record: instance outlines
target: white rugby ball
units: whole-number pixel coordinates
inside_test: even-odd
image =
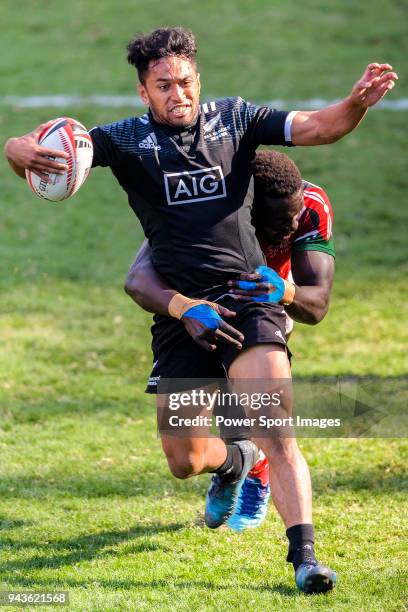
[[[63,174],[50,173],[47,180],[39,177],[31,171],[26,170],[26,177],[31,190],[39,197],[52,201],[60,201],[71,197],[84,183],[89,173],[93,157],[93,147],[92,140],[86,129],[80,122],[68,117],[61,117],[49,122],[39,137],[38,143],[44,147],[68,153],[68,159],[57,157],[56,161],[68,164],[68,170]]]

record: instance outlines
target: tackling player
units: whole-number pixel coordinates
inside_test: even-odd
[[[154,267],[180,294],[188,292],[193,298],[211,300],[225,293],[227,280],[252,271],[263,264],[263,256],[251,224],[251,205],[252,197],[249,164],[258,145],[316,145],[334,142],[355,128],[371,106],[377,103],[393,87],[397,77],[389,64],[371,63],[345,100],[317,111],[288,113],[254,105],[239,98],[231,98],[200,104],[200,78],[195,61],[196,45],[193,34],[181,28],[161,28],[146,36],[141,35],[128,44],[128,61],[137,68],[139,79],[139,94],[150,109],[147,114],[100,126],[91,131],[94,150],[93,166],[109,166],[128,196],[130,205],[140,220],[151,248]],[[171,471],[179,478],[208,471],[215,472],[207,497],[206,514],[207,524],[214,528],[225,522],[234,512],[243,481],[257,458],[257,448],[249,441],[238,441],[227,445],[219,438],[187,439],[182,452],[171,436],[163,436],[162,441]],[[228,345],[223,356],[223,366],[234,379],[266,379],[291,377],[284,335],[284,315],[275,303],[236,302],[233,309],[237,314],[234,320],[244,352]],[[41,126],[29,134],[6,141],[5,154],[15,172],[24,178],[26,168],[46,179],[51,172],[63,173],[68,169],[66,164],[55,162],[55,157],[67,158],[64,153],[38,146]],[[170,346],[176,347],[179,332],[174,320],[167,316],[160,319],[153,331],[153,342],[163,361]],[[289,541],[292,548],[305,541],[302,525],[312,521],[299,511],[294,527],[299,527]],[[178,378],[185,377],[183,366],[192,360],[181,344],[172,364],[179,364]],[[173,313],[183,316],[187,304],[174,295],[170,306]],[[286,451],[278,446],[267,449],[274,461]],[[288,495],[297,485],[282,478],[281,484]]]
[[[242,301],[260,300],[269,301],[280,284],[293,281],[294,295],[292,304],[285,306],[287,317],[286,334],[290,333],[293,326],[292,318],[303,323],[316,324],[322,320],[329,307],[330,293],[334,275],[334,250],[332,234],[333,217],[331,205],[324,190],[317,186],[302,180],[299,170],[293,161],[284,154],[271,151],[257,152],[252,168],[254,175],[254,220],[258,237],[269,267],[264,266],[263,274],[242,274],[239,280],[229,280],[231,296]],[[166,313],[171,299],[178,293],[171,289],[154,269],[148,244],[144,242],[129,271],[125,286],[126,291],[136,303],[149,312]],[[240,492],[236,511],[228,521],[228,525],[236,531],[259,526],[266,516],[268,499],[270,493],[268,460],[262,456],[249,473]],[[186,331],[202,348],[213,351],[218,339],[212,327],[208,327],[200,316],[194,316],[194,305],[181,319]],[[271,470],[272,496],[290,535],[292,505],[299,501],[295,497],[285,498],[285,491],[283,496],[275,470],[281,468],[281,464]],[[219,327],[225,335],[224,340],[233,344],[236,340],[236,330],[224,320]],[[308,478],[298,483],[303,489],[301,498],[304,504],[312,503]],[[217,304],[208,304],[207,309],[215,309],[218,314],[229,317],[235,314]],[[217,361],[217,351],[209,357],[203,353],[202,367],[211,360]],[[200,375],[205,378],[213,370],[203,369]],[[290,439],[286,444],[292,448],[297,443]],[[302,581],[302,569],[297,575],[297,583]],[[304,531],[311,530],[312,526],[303,525]],[[185,375],[197,374],[190,369]],[[295,562],[295,570],[301,565]]]

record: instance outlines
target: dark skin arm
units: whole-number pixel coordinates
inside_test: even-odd
[[[308,324],[314,325],[320,322],[327,313],[329,306],[331,290],[333,282],[335,269],[335,261],[333,257],[327,253],[316,251],[300,251],[292,254],[292,274],[296,287],[294,302],[284,308],[293,320]]]
[[[125,285],[125,291],[140,307],[149,312],[169,316],[168,307],[171,300],[178,292],[170,288],[163,278],[157,273],[152,263],[150,246],[145,240],[129,270]],[[220,322],[218,329],[214,330],[207,327],[197,319],[183,316],[181,320],[190,336],[205,350],[212,351],[217,348],[217,342],[222,342],[233,345],[238,349],[242,348],[243,335],[225,321]],[[222,317],[234,317],[236,313],[217,304],[209,303],[214,310]]]
[[[335,269],[334,258],[329,254],[318,251],[300,251],[292,253],[292,273],[296,288],[294,302],[285,308],[290,317],[297,321],[312,325],[319,323],[324,317],[328,310]],[[252,290],[243,290],[238,288],[238,281],[229,281],[230,291],[234,293],[237,299],[241,301],[251,301],[251,296],[260,296],[272,292],[275,288],[268,282],[259,282],[257,288]],[[258,281],[261,277],[258,273],[240,275],[240,280]]]
[[[169,288],[162,277],[156,272],[153,266],[151,258],[151,250],[146,239],[136,255],[136,257],[129,270],[124,288],[126,293],[143,309],[152,313],[168,316],[168,306],[171,299],[177,292]]]

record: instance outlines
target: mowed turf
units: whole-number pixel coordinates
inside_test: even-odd
[[[121,290],[126,271],[142,238],[141,228],[108,170],[96,169],[79,193],[69,202],[53,204],[41,201],[0,162],[1,347],[0,501],[1,583],[3,589],[69,589],[72,610],[163,609],[196,610],[267,609],[401,610],[407,603],[407,442],[403,440],[301,440],[301,444],[312,470],[318,556],[339,571],[339,583],[334,594],[309,598],[294,589],[291,566],[285,563],[286,544],[283,527],[272,507],[265,526],[240,536],[229,531],[209,532],[201,523],[207,476],[180,482],[170,476],[155,432],[154,401],[142,392],[151,363],[149,328],[151,317],[136,308]],[[201,42],[200,58],[205,95],[240,94],[250,99],[336,97],[346,92],[367,61],[385,58],[401,68],[404,55],[403,3],[359,3],[347,6],[337,1],[322,9],[320,3],[257,3],[256,10],[243,2],[174,3],[108,2],[71,3],[27,2],[28,10],[16,18],[15,5],[7,0],[0,7],[1,23],[5,24],[0,67],[4,94],[85,93],[132,93],[134,76],[123,60],[123,46],[132,34],[166,22],[193,26]],[[404,308],[406,302],[404,225],[406,221],[405,113],[372,112],[358,130],[336,146],[289,150],[306,178],[325,187],[334,205],[337,273],[330,312],[319,327],[298,326],[292,342],[295,375],[305,380],[335,375],[370,376],[378,385],[388,379],[378,403],[386,407],[391,380],[394,397],[402,397],[406,378]],[[3,137],[23,133],[47,118],[71,114],[90,126],[133,114],[133,109],[72,108],[25,110],[1,107],[0,130]],[[74,60],[79,56],[88,68],[83,79]],[[394,97],[407,95],[403,74]]]
[[[17,12],[14,0],[2,0],[0,7],[2,30],[0,69],[3,95],[23,95],[51,93],[130,93],[135,82],[133,69],[125,62],[125,45],[136,32],[151,30],[162,25],[181,25],[192,28],[197,36],[204,95],[243,95],[249,99],[266,100],[279,98],[296,100],[314,97],[338,98],[347,93],[353,81],[368,62],[386,60],[403,70],[404,62],[408,49],[406,4],[402,0],[345,2],[341,0],[332,0],[324,5],[321,0],[298,1],[258,0],[254,3],[243,0],[192,2],[180,0],[164,3],[160,0],[150,0],[148,5],[141,0],[72,0],[69,4],[50,0],[24,0],[24,10]],[[401,79],[398,96],[408,96],[408,87],[406,80]]]

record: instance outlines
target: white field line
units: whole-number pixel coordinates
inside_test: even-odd
[[[131,95],[90,95],[60,94],[58,95],[30,96],[0,96],[0,106],[9,106],[17,108],[75,107],[82,106],[115,107],[132,107],[141,108],[144,106],[139,97]],[[339,101],[340,100],[330,100],[319,98],[314,98],[301,101],[269,100],[260,104],[280,109],[286,109],[315,110]],[[377,110],[408,111],[408,98],[400,98],[391,100],[385,99],[379,104],[373,108]],[[216,97],[206,100],[216,99]]]

